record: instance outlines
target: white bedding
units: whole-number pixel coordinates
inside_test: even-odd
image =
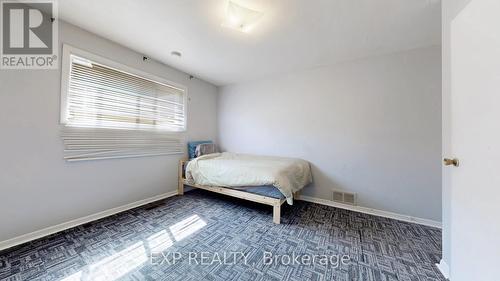
[[[286,197],[287,201],[290,205],[293,203],[293,193],[301,189],[308,184],[312,182],[312,177],[309,164],[307,161],[301,159],[240,154],[224,152],[205,155],[194,159],[189,162],[186,168],[186,178],[189,183],[211,186],[235,187],[273,185]]]

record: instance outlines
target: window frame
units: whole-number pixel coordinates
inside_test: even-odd
[[[180,89],[184,92],[183,98],[184,112],[184,123],[183,130],[175,131],[140,129],[130,129],[136,131],[142,131],[158,132],[167,134],[184,133],[188,131],[188,88],[183,85],[132,67],[117,62],[99,55],[79,49],[67,44],[63,44],[62,62],[61,71],[61,87],[60,110],[60,124],[61,124],[67,127],[74,127],[67,125],[69,84],[71,67],[71,56],[74,55],[97,63],[109,68],[135,76],[152,81],[153,82]],[[114,129],[95,127],[91,127],[94,129],[119,130],[118,129]]]

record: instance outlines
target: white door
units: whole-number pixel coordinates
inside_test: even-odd
[[[450,155],[444,155],[460,159],[459,167],[448,166],[448,170],[451,188],[449,201],[450,211],[450,281],[466,280],[491,281],[500,280],[500,0],[470,0],[451,22],[450,40],[451,58],[450,137]]]

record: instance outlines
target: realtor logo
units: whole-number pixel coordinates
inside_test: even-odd
[[[57,58],[58,51],[56,11],[56,4],[55,0],[46,0],[42,1],[38,0],[26,1],[0,0],[1,30],[1,39],[0,68],[7,69],[54,69],[58,67]]]

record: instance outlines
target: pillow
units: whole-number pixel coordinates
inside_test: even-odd
[[[215,144],[211,143],[203,143],[205,144],[200,144],[196,146],[195,156],[198,157],[209,154],[212,154],[217,152],[217,148]]]
[[[187,143],[188,149],[188,155],[189,159],[192,159],[196,157],[196,148],[199,144],[203,144],[207,143],[209,144],[214,142],[207,140],[209,141],[192,141]]]

